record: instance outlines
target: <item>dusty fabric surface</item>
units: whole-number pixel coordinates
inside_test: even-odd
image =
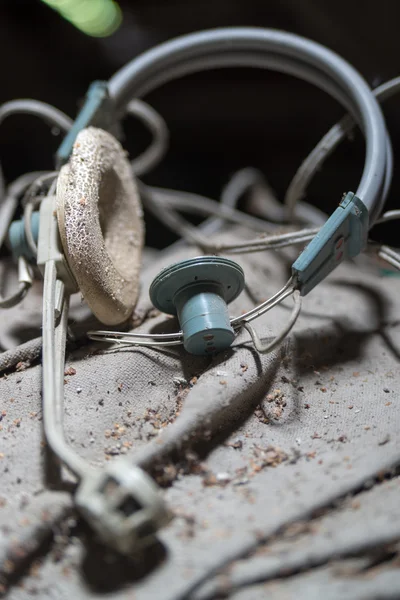
[[[305,298],[301,318],[289,339],[271,355],[259,356],[250,344],[247,332],[240,334],[231,350],[212,359],[188,356],[184,351],[110,347],[87,344],[67,355],[65,381],[65,427],[70,444],[95,467],[123,453],[150,471],[165,488],[165,496],[176,517],[160,534],[160,546],[130,561],[119,559],[92,542],[86,527],[70,513],[69,494],[48,489],[52,481],[44,481],[40,394],[40,365],[5,374],[0,380],[1,422],[0,582],[10,598],[87,599],[101,597],[140,599],[216,598],[224,590],[234,598],[264,598],[267,590],[272,598],[352,598],[396,597],[399,587],[396,542],[400,541],[398,467],[400,463],[399,368],[400,337],[399,278],[381,278],[375,268],[363,260],[343,266]],[[288,255],[268,252],[237,258],[244,269],[251,294],[243,293],[229,309],[236,316],[274,293],[288,279]],[[144,270],[142,292],[135,317],[145,331],[176,330],[175,321],[153,312],[147,296],[148,284],[162,266],[197,253],[179,246],[156,257]],[[289,299],[253,324],[267,336],[279,330],[288,317],[293,302]],[[32,543],[23,559],[15,552],[33,539],[39,539],[36,555],[32,557]],[[25,300],[26,308],[41,313],[32,295]],[[0,339],[9,339],[8,322],[2,321]],[[375,565],[374,545],[379,546],[383,560]],[[85,312],[77,298],[75,310]],[[43,510],[49,527],[43,527]]]
[[[268,545],[261,545],[250,558],[234,562],[229,570],[204,587],[195,597],[204,599],[214,595],[218,591],[226,593],[231,592],[233,598],[269,596],[275,598],[294,597],[298,589],[303,589],[301,597],[307,592],[309,597],[320,598],[323,592],[329,598],[398,597],[400,579],[399,544],[399,500],[400,480],[396,478],[378,483],[370,490],[361,492],[342,501],[339,507],[311,520],[300,521],[290,526]],[[397,583],[393,589],[389,583],[391,579]],[[248,587],[251,583],[258,584],[251,587],[251,592]]]

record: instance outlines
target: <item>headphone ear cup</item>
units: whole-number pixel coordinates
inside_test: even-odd
[[[122,323],[131,315],[138,297],[141,257],[144,240],[143,214],[138,191],[126,153],[117,140],[109,133],[97,128],[90,127],[78,133],[69,162],[61,170],[57,185],[57,216],[60,235],[66,259],[84,298],[94,314],[103,324],[114,325]]]

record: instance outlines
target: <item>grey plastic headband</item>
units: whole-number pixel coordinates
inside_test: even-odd
[[[142,96],[160,85],[183,75],[206,69],[226,67],[251,66],[282,71],[313,83],[334,97],[349,110],[364,132],[366,143],[366,155],[363,175],[356,193],[369,209],[371,226],[380,213],[391,176],[391,151],[382,112],[367,83],[353,67],[335,53],[316,43],[296,35],[274,30],[254,28],[223,28],[183,36],[153,48],[130,62],[113,76],[109,83],[109,89],[119,113],[124,113],[127,105],[132,98]]]

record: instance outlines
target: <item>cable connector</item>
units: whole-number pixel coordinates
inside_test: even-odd
[[[292,270],[296,287],[303,297],[307,294],[346,258],[353,258],[362,252],[367,243],[369,218],[368,210],[361,200],[350,191],[343,198],[339,206],[304,250],[292,266]]]
[[[18,260],[18,258],[22,256],[31,263],[35,262],[36,257],[29,245],[25,234],[24,217],[23,218],[12,222],[9,228],[8,235],[8,239],[13,255],[14,259]],[[31,216],[31,224],[30,226],[33,238],[36,244],[39,236],[39,211],[34,211]]]
[[[47,261],[55,261],[57,272],[57,278],[64,283],[65,289],[69,294],[80,290],[69,266],[63,249],[58,226],[57,216],[56,196],[48,196],[42,200],[40,208],[39,219],[39,230],[37,260],[37,266],[44,276]]]
[[[126,460],[120,459],[102,469],[89,469],[83,477],[75,498],[78,509],[102,541],[123,554],[130,554],[134,551],[154,543],[156,532],[170,521],[172,516],[165,503],[156,484],[151,477],[140,468],[129,464]]]
[[[112,131],[115,126],[115,115],[113,102],[109,95],[108,88],[108,83],[103,81],[95,81],[90,86],[86,95],[85,101],[71,128],[58,149],[56,155],[56,163],[58,169],[66,163],[69,158],[78,133],[83,129],[89,126],[98,127],[107,131]]]

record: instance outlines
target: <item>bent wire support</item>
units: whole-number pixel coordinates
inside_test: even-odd
[[[95,313],[106,319],[125,320],[136,300],[138,281],[138,265],[143,237],[140,213],[133,183],[122,150],[109,134],[90,128],[78,135],[76,145],[68,166],[63,167],[57,190],[58,202],[54,196],[48,196],[41,203],[37,262],[44,274],[43,315],[43,407],[46,438],[53,452],[80,481],[75,500],[78,508],[100,538],[119,552],[126,553],[153,542],[155,533],[169,518],[169,514],[154,482],[143,470],[122,460],[114,462],[105,469],[93,469],[67,444],[63,430],[63,376],[69,300],[69,296],[78,289],[77,281]],[[96,259],[106,265],[110,258],[99,226],[99,212],[103,203],[112,204],[107,207],[119,212],[134,227],[136,236],[133,247],[131,236],[119,236],[117,249],[129,257],[129,264],[119,264],[125,275],[124,284],[116,281],[114,273],[110,271],[108,280],[119,285],[120,291],[117,296],[104,280],[101,286],[96,279]],[[75,231],[77,242],[87,241],[86,228],[90,228],[91,243],[86,247],[91,256],[83,256],[67,234],[61,234],[69,229],[70,236]],[[114,205],[103,183],[110,175],[120,177],[115,183],[119,193],[113,195]],[[81,281],[82,270],[77,256],[88,263],[92,262],[94,277]],[[116,231],[111,226],[105,234],[112,252]],[[75,179],[73,188],[67,187],[71,171]],[[136,253],[136,260],[132,260],[133,249]],[[79,203],[79,198],[85,198],[85,203]],[[75,210],[81,211],[78,218]]]

